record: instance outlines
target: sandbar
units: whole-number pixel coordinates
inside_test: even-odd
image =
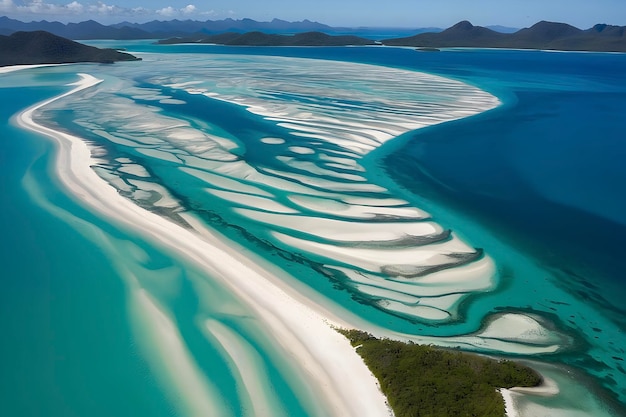
[[[218,239],[209,240],[206,234],[193,233],[153,213],[146,211],[121,196],[92,170],[90,150],[84,142],[78,137],[37,124],[33,119],[33,113],[38,109],[59,99],[97,85],[101,81],[88,74],[80,74],[81,79],[71,91],[40,103],[25,110],[18,117],[18,123],[23,127],[52,138],[60,148],[56,155],[57,174],[65,187],[81,202],[113,223],[141,233],[144,237],[174,250],[206,271],[208,275],[225,285],[254,311],[259,319],[281,347],[293,357],[295,364],[300,367],[304,380],[309,381],[312,392],[318,399],[329,416],[392,416],[391,412],[375,378],[353,349],[348,340],[333,329],[330,324],[340,326],[345,323],[333,323],[312,308],[296,300],[276,285],[269,273],[237,253],[237,251]],[[143,304],[140,299],[137,304],[146,306],[144,292],[134,291],[137,297],[144,298]]]

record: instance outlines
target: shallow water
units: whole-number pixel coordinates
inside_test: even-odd
[[[589,231],[619,231],[621,201],[614,193],[620,171],[597,187],[606,177],[602,145],[589,150],[584,139],[597,128],[608,139],[624,127],[614,118],[626,86],[613,71],[625,65],[623,57],[606,54],[557,54],[511,51],[452,51],[434,55],[387,48],[310,48],[262,49],[183,46],[165,49],[171,54],[143,56],[150,69],[138,72],[134,63],[109,66],[83,65],[10,74],[0,79],[3,94],[10,97],[16,84],[33,96],[6,107],[8,115],[59,91],[81,71],[105,80],[97,87],[47,107],[36,120],[86,138],[98,160],[94,169],[126,198],[184,225],[184,213],[196,213],[206,224],[291,274],[328,302],[336,303],[376,325],[437,343],[459,345],[471,350],[519,355],[579,368],[596,395],[585,408],[593,415],[599,403],[623,402],[623,313],[617,301],[623,288],[615,271],[616,259],[593,245],[601,239],[610,248],[620,243],[620,233],[601,233],[588,240]],[[183,415],[202,405],[181,397],[180,385],[164,383],[173,373],[143,339],[159,343],[159,335],[145,333],[140,311],[166,311],[195,373],[208,395],[225,398],[223,407],[235,415],[247,414],[245,397],[222,339],[208,339],[195,322],[197,314],[206,315],[230,330],[256,361],[264,357],[260,372],[278,390],[266,400],[289,415],[316,414],[309,397],[265,335],[240,322],[246,313],[224,316],[222,303],[246,310],[218,286],[160,249],[107,225],[59,193],[48,195],[56,186],[46,158],[29,168],[26,182],[18,180],[33,159],[51,152],[48,146],[8,124],[9,138],[29,138],[28,142],[4,141],[8,187],[7,201],[24,201],[14,214],[19,221],[3,224],[18,248],[38,227],[31,212],[48,219],[54,207],[63,207],[58,229],[44,233],[49,242],[27,243],[36,251],[54,245],[60,270],[51,273],[55,281],[79,274],[62,269],[78,267],[73,254],[88,246],[102,265],[90,278],[107,287],[103,297],[87,281],[84,291],[104,304],[92,314],[101,321],[115,304],[116,321],[85,340],[63,334],[61,343],[73,343],[75,367],[93,362],[89,340],[125,341],[118,354],[131,362],[127,386],[138,385],[133,378],[148,378],[136,407],[116,414],[155,407],[164,415]],[[482,115],[409,133],[422,125],[467,116],[498,105],[494,97],[470,85],[413,73],[404,68],[420,69],[474,84],[496,95],[505,105]],[[74,294],[67,305],[45,304],[47,312],[84,310],[84,299],[70,278],[60,280]],[[567,193],[557,175],[568,178],[595,152],[597,164]],[[89,368],[95,391],[107,396],[111,369]],[[556,124],[567,133],[568,152],[563,152],[563,141],[547,147],[542,135]],[[498,335],[501,317],[537,330],[526,334]],[[4,256],[15,272],[41,283],[41,273],[22,268],[12,250]],[[151,297],[138,308],[131,290],[138,284],[127,276],[144,277],[138,283]],[[71,390],[77,380],[69,367],[60,367],[61,389]],[[546,227],[555,203],[572,209],[558,212],[559,227]],[[68,235],[67,227],[81,231],[60,250],[54,236]],[[567,243],[582,241],[575,258],[586,268],[569,262]],[[330,58],[384,64],[385,68],[326,61]],[[77,313],[50,321],[71,330]],[[57,360],[40,351],[33,353],[51,368]],[[61,410],[59,395],[48,395],[50,408]],[[558,247],[548,258],[535,242]],[[270,56],[278,54],[326,59],[310,61]],[[560,233],[582,223],[590,226],[572,235]],[[492,326],[477,339],[470,335],[491,321]],[[71,407],[88,410],[83,398],[74,398]],[[537,147],[544,149],[542,170],[537,169]],[[46,202],[34,205],[22,187]],[[134,50],[154,51],[156,47],[137,42]],[[591,103],[595,111],[580,113],[581,103]],[[614,142],[610,158],[618,158],[621,147]],[[16,335],[34,331],[8,327]],[[571,120],[584,120],[584,129],[571,124]],[[554,345],[559,353],[544,356]],[[21,385],[11,387],[18,399]],[[24,298],[26,287],[15,290]],[[39,147],[38,154],[23,145]],[[148,400],[158,396],[163,405]]]

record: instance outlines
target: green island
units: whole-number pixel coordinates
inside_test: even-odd
[[[339,329],[337,330],[347,337],[378,380],[396,417],[442,417],[451,416],[502,417],[506,415],[504,401],[497,389],[519,386],[528,387],[538,386],[543,380],[534,370],[509,360],[497,360],[484,357],[478,355],[428,346],[377,338],[363,331]]]

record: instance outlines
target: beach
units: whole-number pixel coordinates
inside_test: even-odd
[[[86,74],[81,74],[81,79],[71,91],[30,108],[19,115],[19,122],[22,126],[54,139],[60,148],[57,154],[57,173],[64,184],[80,201],[115,223],[141,230],[146,236],[176,250],[182,256],[191,260],[203,268],[210,276],[223,279],[226,285],[252,308],[283,349],[302,367],[302,377],[308,381],[319,397],[321,409],[330,415],[343,416],[384,416],[392,414],[373,376],[345,338],[331,327],[345,324],[320,315],[312,308],[294,299],[272,283],[257,266],[246,264],[245,258],[233,256],[234,251],[218,240],[208,242],[206,233],[203,238],[140,208],[121,196],[110,186],[99,178],[90,167],[91,154],[84,142],[71,135],[55,131],[35,123],[32,118],[33,111],[57,99],[97,85],[101,81]],[[156,327],[166,314],[145,296],[141,289],[133,289],[132,293],[138,304],[144,308],[145,320],[153,322]],[[173,340],[166,355],[177,354],[184,358],[180,345]],[[159,340],[165,341],[176,337],[169,332],[164,332]],[[208,405],[202,403],[194,409],[207,411]],[[173,368],[171,374],[179,371]]]
[[[170,184],[155,182],[153,169],[131,154],[109,157],[91,139],[49,128],[35,121],[34,113],[74,94],[93,100],[109,87],[94,76],[83,73],[71,91],[27,109],[16,118],[21,127],[49,137],[57,144],[55,173],[74,200],[108,222],[138,235],[202,270],[202,277],[189,280],[200,295],[211,280],[224,286],[252,311],[261,331],[267,335],[285,360],[297,370],[294,378],[304,382],[311,398],[324,399],[310,408],[313,415],[364,415],[381,416],[392,414],[374,379],[347,341],[332,328],[359,328],[376,336],[498,355],[504,353],[524,356],[565,354],[576,345],[575,337],[565,331],[550,317],[525,308],[467,310],[478,299],[478,304],[511,285],[489,252],[483,253],[431,217],[426,207],[402,197],[389,183],[372,180],[369,162],[361,157],[402,132],[475,114],[494,104],[488,100],[480,103],[473,113],[463,110],[436,117],[434,112],[419,123],[402,125],[404,116],[388,116],[384,124],[374,120],[359,124],[346,118],[312,116],[303,109],[261,104],[257,99],[190,89],[198,83],[171,84],[165,79],[155,78],[168,87],[161,93],[152,86],[132,89],[133,98],[155,104],[148,106],[111,102],[130,133],[97,125],[118,116],[101,106],[102,115],[76,111],[78,122],[93,126],[95,135],[116,144],[133,147],[139,155],[180,166],[174,169],[200,183],[207,200],[228,205],[231,216],[265,227],[263,238],[282,248],[317,261],[327,275],[378,310],[403,318],[417,317],[422,323],[442,323],[443,333],[405,331],[407,326],[387,327],[321,295],[292,275],[302,271],[280,268],[244,244],[208,227],[205,218],[191,210],[181,210],[180,196],[168,191]],[[120,265],[121,277],[128,292],[131,320],[136,329],[138,343],[158,380],[168,389],[184,414],[229,414],[217,387],[198,365],[198,353],[193,351],[172,307],[149,290],[138,273]],[[270,132],[258,142],[278,151],[266,154],[280,165],[260,166],[240,158],[243,145],[214,126],[195,133],[187,123],[154,111],[155,106],[188,106],[187,95],[213,97],[277,124],[302,140],[290,143]],[[256,415],[277,415],[277,395],[263,386],[264,369],[256,346],[221,319],[205,315],[194,319],[203,336],[219,345],[242,392],[242,403]],[[532,397],[535,391],[502,390],[509,416],[533,416]],[[579,382],[557,377],[557,386],[583,386]],[[556,405],[568,390],[551,391]],[[557,368],[549,371],[567,377],[568,370]],[[584,400],[591,411],[595,400]],[[139,207],[149,201],[154,210]],[[559,407],[541,409],[547,414]],[[350,102],[351,111],[362,110]],[[345,100],[356,100],[352,92]],[[168,142],[160,142],[161,131]],[[145,133],[133,136],[132,129]],[[172,153],[171,143],[180,148]]]
[[[252,308],[273,338],[301,369],[301,377],[307,380],[318,398],[322,399],[319,412],[326,415],[343,416],[394,416],[376,380],[345,337],[336,332],[334,328],[351,328],[357,325],[381,336],[427,343],[436,340],[399,334],[372,325],[342,311],[337,314],[291,288],[272,274],[247,258],[236,248],[231,247],[212,233],[191,215],[184,215],[185,221],[195,229],[193,233],[153,213],[146,211],[119,195],[115,189],[98,177],[90,167],[93,163],[91,152],[82,139],[50,129],[35,122],[32,116],[36,110],[58,99],[98,85],[101,81],[87,74],[79,74],[81,78],[71,91],[27,109],[18,116],[19,124],[23,127],[40,133],[54,140],[59,147],[56,164],[58,177],[78,200],[115,223],[138,230],[149,239],[160,243],[192,261],[213,278],[221,279],[239,298]],[[162,349],[161,358],[167,364],[173,355],[178,366],[167,370],[167,377],[178,385],[179,395],[188,399],[184,407],[192,413],[220,413],[219,398],[202,382],[168,316],[149,295],[131,280],[130,291],[141,322]],[[246,388],[251,392],[262,390],[262,381],[248,377]],[[518,416],[509,393],[503,390],[509,416]],[[452,346],[475,342],[475,336],[446,343]],[[231,353],[239,358],[246,355],[238,352],[237,343],[230,343]],[[208,331],[219,334],[215,324],[206,323]],[[190,392],[180,388],[189,385],[189,379],[196,388]],[[349,317],[348,322],[338,314]]]
[[[381,416],[393,415],[376,380],[346,339],[333,329],[360,327],[380,337],[393,337],[401,340],[431,343],[438,339],[401,334],[368,323],[347,312],[315,303],[314,298],[296,291],[275,275],[276,271],[269,271],[240,253],[240,248],[232,247],[211,232],[191,214],[182,215],[193,232],[141,208],[119,194],[117,190],[101,179],[91,167],[94,162],[90,149],[80,138],[39,125],[33,119],[33,112],[57,100],[98,85],[102,81],[87,74],[79,74],[81,80],[72,84],[72,90],[25,110],[17,118],[21,126],[53,139],[59,147],[56,164],[57,174],[65,186],[78,201],[116,224],[139,231],[148,239],[171,249],[196,264],[213,279],[218,279],[255,311],[265,329],[300,369],[301,375],[314,392],[315,397],[321,399],[318,412],[324,415],[348,416],[352,415]],[[167,312],[138,285],[138,281],[131,276],[127,281],[138,323],[161,348],[155,360],[167,364],[173,356],[176,367],[164,366],[164,376],[184,400],[183,408],[192,413],[220,413],[223,408],[217,395],[197,371]],[[443,345],[456,346],[493,343],[493,350],[503,349],[502,344],[507,344],[505,335],[492,341],[487,327],[483,332],[486,337],[481,340],[481,334],[444,341]],[[263,383],[252,376],[243,375],[248,393],[260,392]],[[225,341],[230,336],[216,324],[207,320],[206,330]],[[225,343],[237,360],[247,359],[233,340]],[[467,271],[450,272],[460,282],[467,279]],[[548,339],[548,345],[535,348],[550,351],[552,340]],[[394,211],[383,202],[382,212]],[[185,391],[191,380],[195,389]],[[513,404],[505,396],[510,411]],[[517,335],[512,334],[511,339],[514,345]],[[332,238],[338,238],[335,226]],[[428,234],[434,229],[430,229],[418,233]],[[527,326],[534,327],[537,323],[529,322]],[[406,212],[410,216],[422,213]],[[383,234],[380,239],[388,238]]]

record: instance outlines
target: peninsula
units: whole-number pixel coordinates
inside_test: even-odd
[[[378,339],[363,331],[338,329],[340,333],[346,336],[372,372],[378,379],[381,387],[397,417],[422,416],[467,416],[500,417],[506,414],[506,404],[500,390],[516,387],[538,387],[542,382],[541,376],[532,369],[508,360],[496,360],[468,353],[385,339]]]
[[[86,45],[42,31],[35,31],[31,32],[16,32],[8,36],[0,36],[0,66],[19,65],[46,64],[73,63],[85,62],[108,63],[119,61],[135,61],[140,59],[130,54],[111,49],[102,49]]]

